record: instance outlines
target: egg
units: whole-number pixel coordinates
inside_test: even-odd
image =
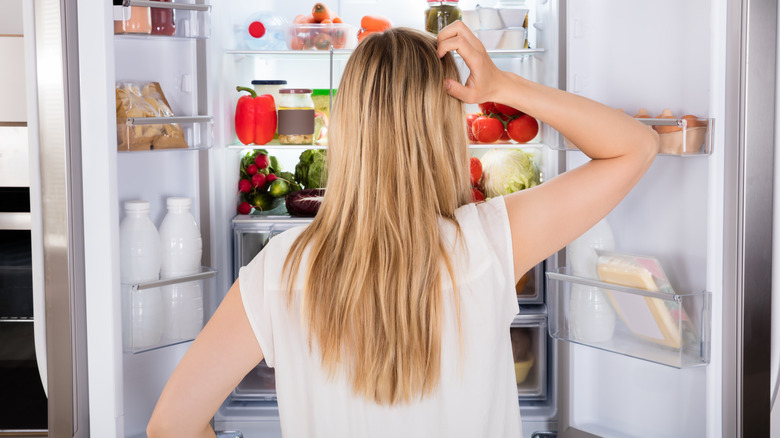
[[[647,110],[648,109],[643,108],[639,110],[637,114],[632,117],[636,118],[652,118],[649,114]]]
[[[698,117],[693,115],[686,115],[681,118],[687,121],[687,128],[701,127],[705,127],[707,126],[707,122],[698,120]]]
[[[663,134],[682,130],[681,126],[672,126],[661,125],[652,127],[660,134]],[[660,115],[655,118],[659,119],[676,119],[670,109],[664,109]]]

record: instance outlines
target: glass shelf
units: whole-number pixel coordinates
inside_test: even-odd
[[[468,146],[469,149],[524,149],[528,148],[541,149],[546,146],[544,143],[519,143],[512,141],[507,142],[495,143],[469,143]]]
[[[291,59],[329,59],[332,52],[334,60],[345,60],[351,56],[353,50],[349,49],[335,49],[331,51],[325,50],[239,50],[228,50],[224,53],[231,55],[259,56],[268,58]],[[544,53],[545,49],[518,49],[516,50],[488,50],[488,53],[491,58],[519,58]],[[457,59],[460,56],[456,55]]]
[[[138,7],[150,7],[159,11],[166,10],[172,10],[175,26],[175,31],[172,36],[162,35],[158,35],[123,33],[117,33],[115,37],[123,39],[204,39],[210,37],[211,29],[211,5],[196,4],[179,1],[157,1],[135,0],[124,0],[121,8]],[[124,17],[129,17],[129,11],[124,13]],[[151,10],[153,15],[158,11]],[[117,11],[115,9],[115,19],[117,15]]]
[[[213,144],[213,116],[174,116],[172,117],[150,117],[117,119],[117,131],[118,151],[123,152],[153,151],[170,150],[202,150],[211,148]]]
[[[708,118],[699,118],[690,120],[682,119],[636,118],[636,120],[650,126],[663,127],[676,127],[676,131],[659,134],[661,144],[658,156],[679,156],[684,157],[707,156],[711,155],[713,140],[713,125],[714,119]],[[569,140],[564,137],[565,147],[551,147],[552,149],[570,151],[581,151]]]
[[[275,140],[264,145],[253,145],[234,144],[226,146],[228,149],[243,150],[268,149],[281,149],[293,151],[302,151],[308,149],[327,149],[327,145],[282,145]],[[468,149],[527,149],[525,148],[542,149],[547,145],[543,143],[522,143],[508,142],[506,143],[468,143]]]
[[[216,271],[208,267],[201,267],[200,272],[190,275],[135,284],[122,284],[123,348],[125,352],[134,354],[192,341],[200,331],[208,317],[206,304],[211,302],[216,289]]]
[[[706,291],[692,294],[674,294],[636,289],[572,275],[568,268],[561,268],[556,271],[547,273],[547,297],[550,335],[557,339],[676,368],[684,368],[707,365],[710,359],[710,339],[711,293]]]

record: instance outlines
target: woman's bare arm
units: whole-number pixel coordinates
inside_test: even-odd
[[[514,107],[550,125],[578,146],[592,160],[586,164],[563,174],[537,187],[505,196],[511,227],[516,280],[542,260],[565,246],[609,213],[635,185],[649,167],[658,151],[659,143],[655,131],[619,111],[580,96],[540,85],[499,69],[495,66],[480,42],[462,22],[456,22],[439,32],[439,55],[443,56],[447,51],[457,50],[468,66],[471,73],[464,86],[448,79],[447,87],[451,95],[467,103],[493,101]]]
[[[166,437],[216,437],[209,423],[223,401],[244,376],[262,360],[263,354],[247,318],[240,295],[238,281],[236,281],[214,315],[188,350],[166,385],[157,404],[147,429],[149,438]]]

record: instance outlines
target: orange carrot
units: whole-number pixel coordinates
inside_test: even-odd
[[[326,19],[330,20],[332,15],[330,10],[322,3],[316,3],[312,10],[312,15],[317,23],[321,23],[322,21]]]
[[[311,15],[298,15],[294,18],[293,23],[298,24],[307,24],[314,23],[316,22],[313,16]]]
[[[337,17],[333,17],[333,23],[343,23],[342,19],[340,17],[336,16]]]
[[[367,30],[381,32],[391,28],[391,22],[387,18],[380,16],[375,16],[367,15],[362,18],[361,23],[361,27]]]
[[[333,22],[332,20],[325,18],[327,19],[323,19],[320,23],[321,24],[332,24]]]

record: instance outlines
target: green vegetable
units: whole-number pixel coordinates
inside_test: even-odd
[[[282,179],[275,179],[270,185],[268,190],[271,195],[275,197],[281,197],[285,196],[289,193],[291,188],[289,183]]]
[[[488,197],[505,195],[528,188],[533,187],[541,183],[541,176],[539,170],[534,161],[533,155],[520,150],[500,149],[492,149],[481,158],[483,170],[482,184]]]
[[[318,188],[325,188],[327,181],[327,166],[326,151],[317,149],[304,150],[299,159],[299,163],[296,165],[294,179],[302,186],[307,189]]]
[[[254,195],[250,204],[254,206],[257,209],[263,211],[267,211],[277,207],[281,202],[282,200],[274,197],[270,194],[266,192],[262,192]]]

